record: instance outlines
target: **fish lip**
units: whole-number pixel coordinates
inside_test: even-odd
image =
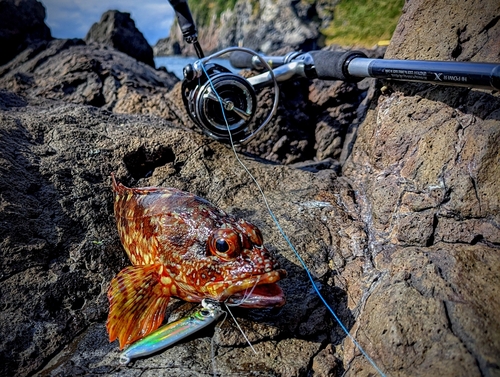
[[[253,275],[245,279],[236,282],[224,290],[219,298],[220,301],[224,301],[231,305],[252,308],[260,308],[272,306],[274,307],[283,306],[285,302],[285,298],[282,290],[275,283],[287,276],[285,269],[278,269],[259,275]],[[252,300],[250,292],[257,286],[261,286],[262,285],[275,285],[276,295],[271,297],[267,297],[263,300],[256,299]],[[250,294],[245,300],[234,303],[234,295],[238,296],[238,293],[245,292],[246,291]],[[242,297],[246,297],[243,293]]]

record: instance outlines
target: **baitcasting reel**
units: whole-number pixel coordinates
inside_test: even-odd
[[[185,107],[190,117],[200,128],[206,134],[220,141],[227,142],[242,142],[247,140],[270,121],[276,110],[278,104],[279,92],[278,85],[271,67],[265,60],[254,51],[244,48],[228,48],[186,66],[183,71],[184,77],[182,85],[182,96]],[[258,94],[254,86],[246,79],[232,72],[226,68],[210,61],[227,53],[236,51],[251,54],[259,59],[264,67],[268,69],[269,74],[274,82],[274,101],[266,119],[259,124],[255,124],[254,120],[258,104]]]

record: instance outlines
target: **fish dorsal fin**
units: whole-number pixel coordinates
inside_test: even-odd
[[[111,342],[118,338],[121,348],[145,336],[157,328],[162,323],[170,297],[160,282],[160,264],[139,266],[130,266],[125,268],[112,280],[108,293],[108,298],[110,305],[110,309],[106,326],[109,334],[109,338]]]

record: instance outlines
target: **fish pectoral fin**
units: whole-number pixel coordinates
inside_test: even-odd
[[[131,266],[125,268],[112,280],[107,294],[110,305],[109,313],[106,326],[109,334],[110,343],[118,338],[121,348],[145,336],[157,328],[162,323],[170,296],[165,293],[160,282],[160,264],[153,265]]]

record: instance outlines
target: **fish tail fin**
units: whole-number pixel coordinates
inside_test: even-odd
[[[118,338],[121,348],[143,337],[160,326],[163,320],[170,297],[164,290],[160,281],[160,264],[153,265],[131,266],[125,268],[112,280],[108,293],[110,308],[106,325],[109,335],[110,343]]]

